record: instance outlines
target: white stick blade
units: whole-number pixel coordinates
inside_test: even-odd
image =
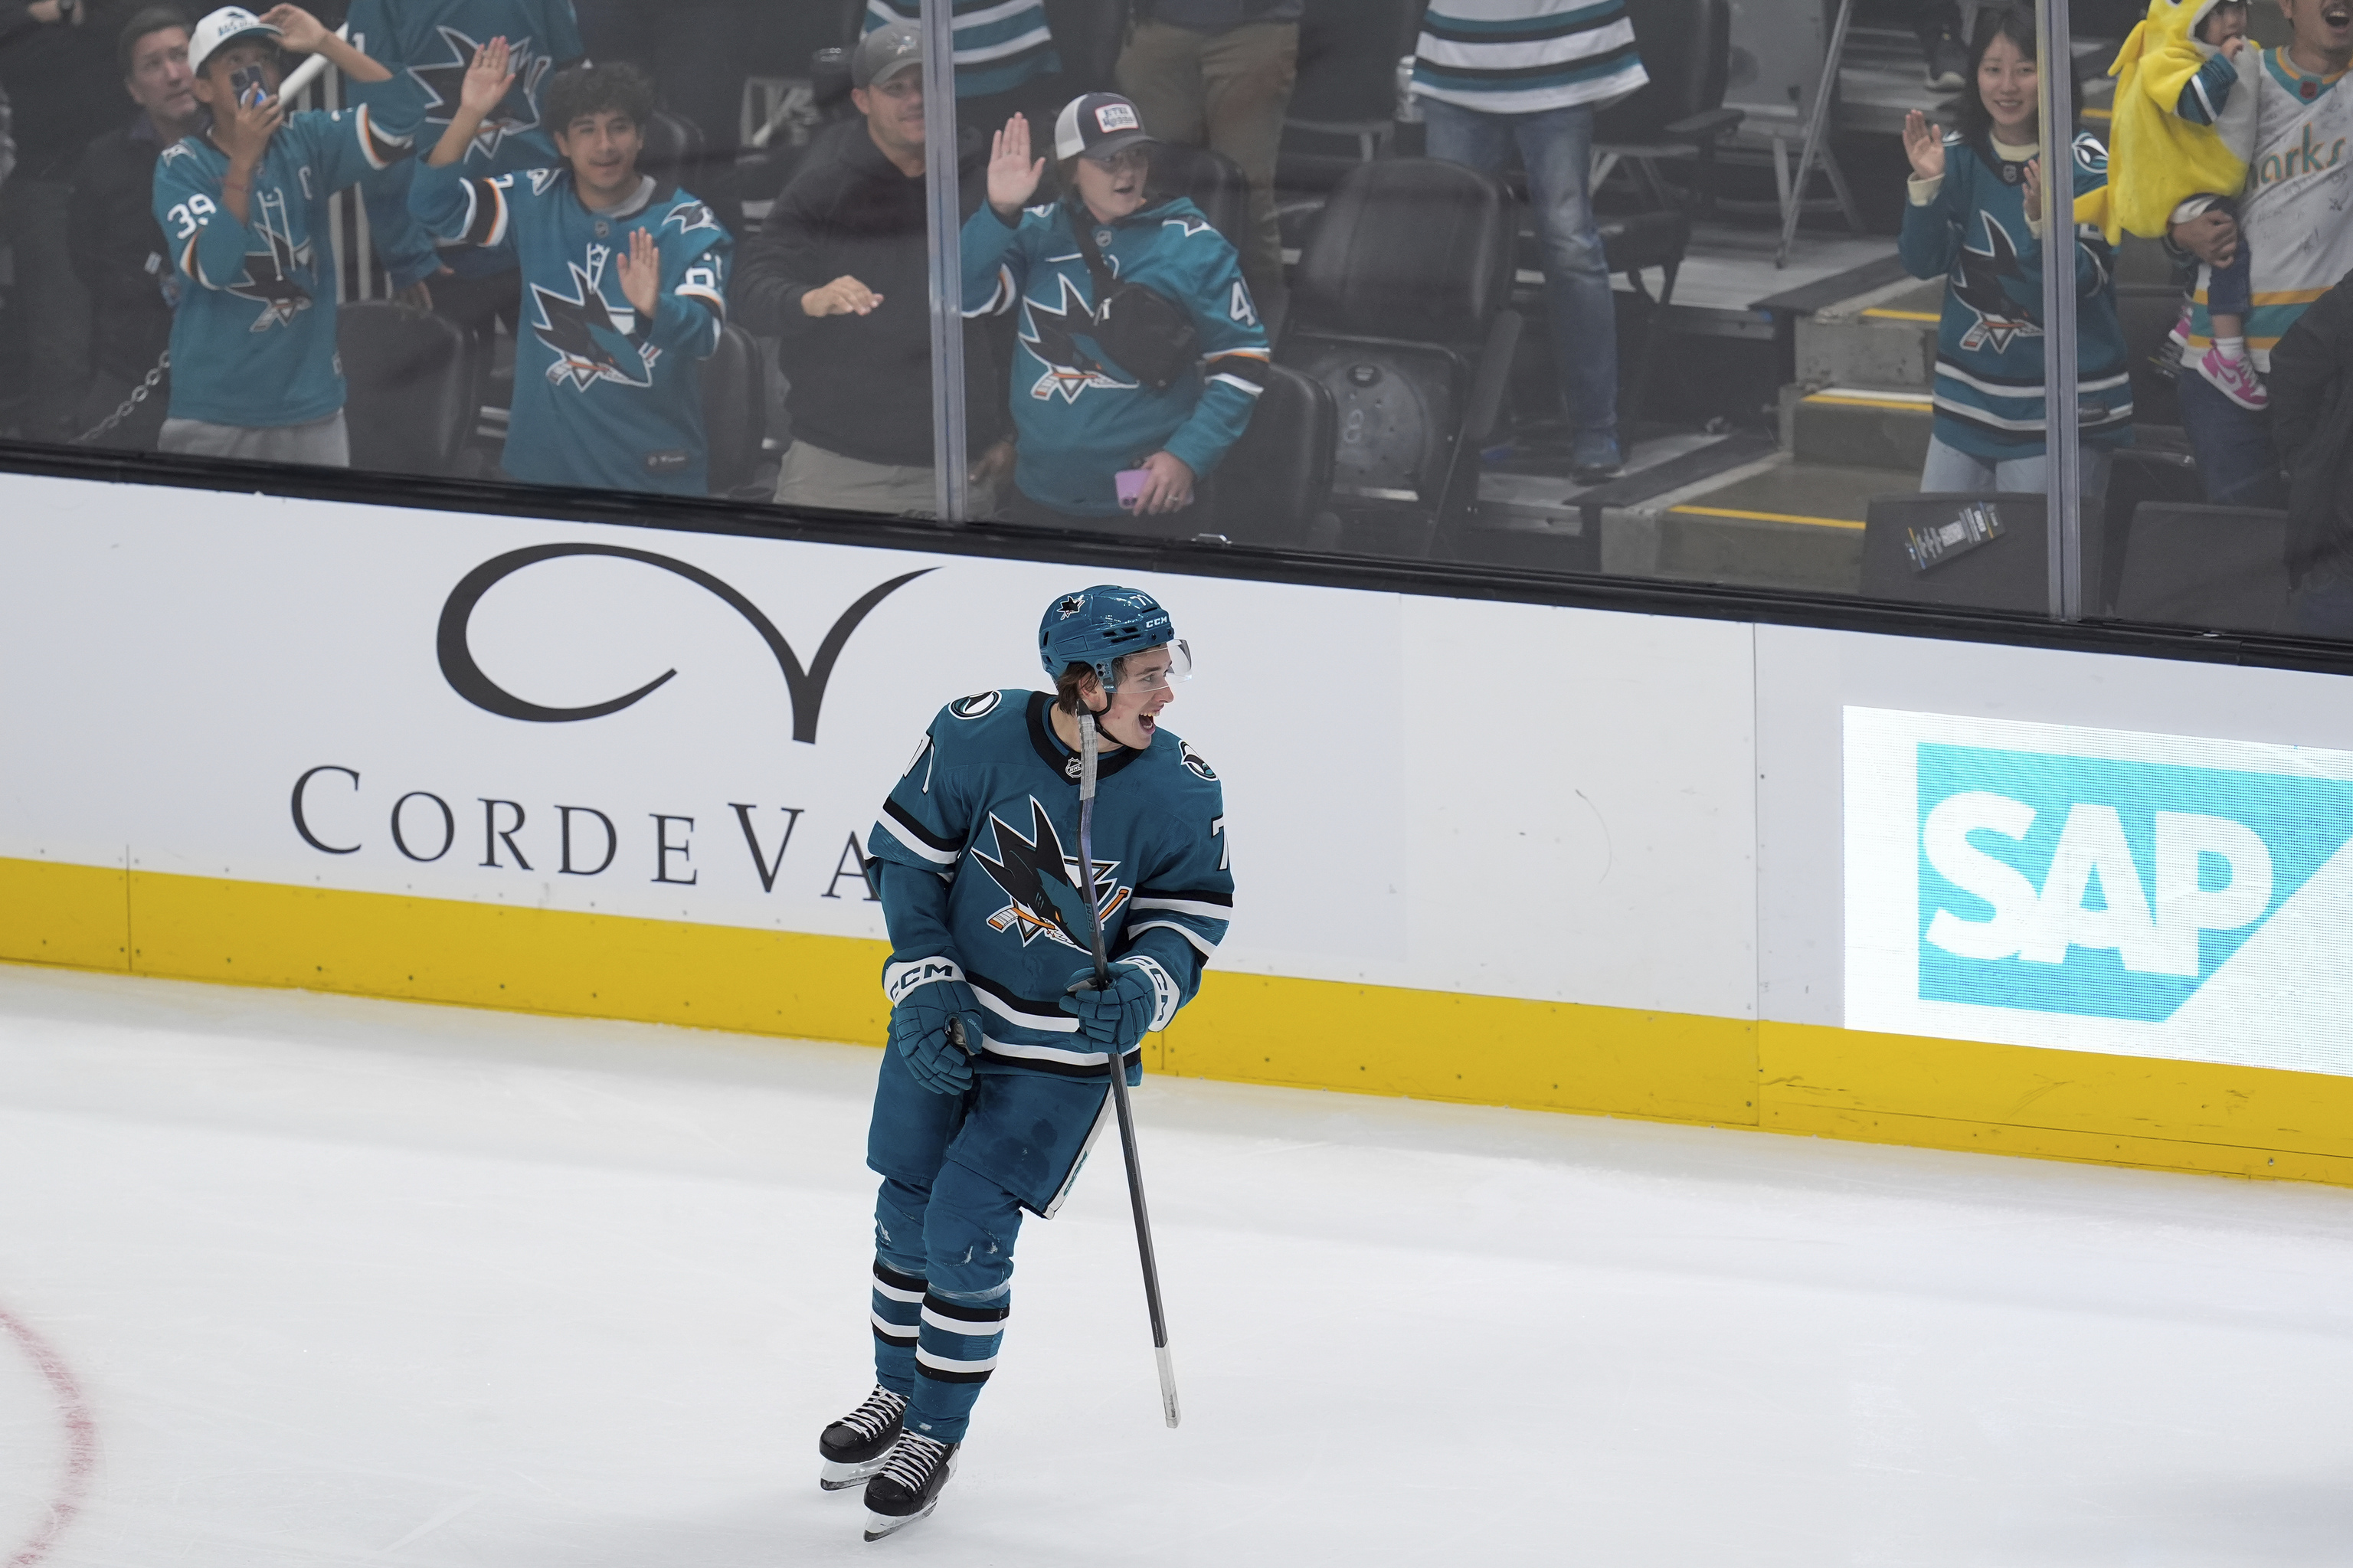
[[[1170,1353],[1166,1346],[1155,1347],[1155,1352],[1166,1425],[1172,1429],[1180,1425],[1181,1414]]]

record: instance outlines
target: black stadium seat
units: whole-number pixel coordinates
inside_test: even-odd
[[[1596,115],[1593,153],[1605,166],[1621,161],[1630,164],[1654,207],[1674,206],[1660,165],[1667,160],[1696,164],[1697,197],[1703,208],[1714,205],[1715,157],[1718,141],[1738,127],[1743,111],[1723,107],[1730,66],[1731,0],[1630,0],[1628,12],[1649,81],[1645,86]]]
[[[761,455],[765,429],[765,409],[760,352],[748,334],[731,323],[723,327],[718,346],[701,366],[710,493],[725,497],[751,483]]]
[[[444,475],[456,472],[480,402],[481,356],[473,335],[452,320],[382,300],[347,303],[338,308],[337,344],[347,385],[346,416],[353,467],[386,472]]]
[[[1326,387],[1303,374],[1276,365],[1256,403],[1249,426],[1213,475],[1208,526],[1238,544],[1299,544],[1330,500],[1338,421],[1337,407]]]
[[[1342,177],[1321,214],[1293,279],[1290,323],[1277,355],[1282,362],[1322,382],[1336,400],[1341,428],[1334,491],[1337,507],[1364,520],[1357,533],[1386,549],[1427,550],[1435,535],[1464,515],[1475,496],[1478,444],[1494,424],[1521,319],[1509,309],[1516,207],[1503,182],[1466,167],[1435,159],[1398,159],[1356,165]]]
[[[2114,613],[2124,620],[2227,630],[2288,632],[2290,586],[2284,565],[2286,514],[2276,511],[2144,502],[2133,514]]]

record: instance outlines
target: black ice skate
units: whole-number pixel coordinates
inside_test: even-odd
[[[902,1396],[878,1384],[859,1408],[827,1427],[820,1436],[821,1488],[828,1491],[845,1489],[881,1472],[899,1434],[907,1401]]]
[[[958,1445],[944,1444],[919,1434],[902,1431],[880,1471],[868,1481],[864,1496],[867,1516],[864,1540],[872,1542],[928,1515],[935,1508],[939,1494],[955,1469]]]

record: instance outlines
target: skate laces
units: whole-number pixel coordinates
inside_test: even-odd
[[[905,1408],[906,1400],[891,1390],[878,1385],[860,1407],[843,1418],[840,1424],[852,1429],[863,1438],[871,1439],[878,1436],[900,1419]]]
[[[881,1474],[899,1484],[911,1493],[920,1493],[932,1472],[945,1456],[947,1446],[920,1434],[902,1432]]]

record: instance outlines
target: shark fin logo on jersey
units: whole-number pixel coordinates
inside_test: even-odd
[[[1072,404],[1087,388],[1134,389],[1138,384],[1113,377],[1102,364],[1078,347],[1077,334],[1093,328],[1092,313],[1069,278],[1057,274],[1060,299],[1057,307],[1030,297],[1023,300],[1025,326],[1019,339],[1047,368],[1030,389],[1032,398],[1049,400],[1058,394]]]
[[[2015,338],[2042,336],[2042,326],[2031,318],[2028,307],[2011,297],[2004,286],[2006,280],[2025,281],[2025,273],[2014,241],[1989,213],[1981,214],[1989,249],[1983,252],[1964,246],[1957,260],[1951,295],[1978,318],[1959,341],[1961,349],[1973,351],[1990,344],[1996,353],[2006,352]]]
[[[1189,217],[1178,215],[1162,220],[1162,228],[1176,228],[1182,238],[1189,238],[1204,232],[1215,232],[1214,227],[1204,215]]]
[[[534,196],[543,196],[569,173],[568,166],[554,167],[537,167],[527,171]]]
[[[628,335],[635,324],[635,313],[625,309],[617,313],[607,302],[597,284],[609,252],[604,246],[590,247],[588,268],[567,262],[575,293],[569,297],[533,282],[530,289],[541,317],[533,329],[556,356],[546,373],[551,383],[569,382],[575,391],[583,391],[600,381],[633,387],[649,387],[659,348],[635,344]]]
[[[505,138],[539,129],[538,98],[542,81],[555,62],[550,57],[533,52],[530,37],[509,39],[513,83],[470,142],[467,158],[493,158]],[[427,122],[446,127],[459,106],[463,80],[480,42],[459,28],[438,24],[435,30],[447,56],[440,60],[407,68],[407,73],[430,99],[424,114]]]
[[[283,194],[274,189],[254,198],[255,224],[264,238],[266,249],[246,253],[244,276],[225,291],[256,302],[263,307],[248,329],[256,334],[290,323],[296,315],[312,307],[312,296],[293,276],[298,270],[309,271],[315,250],[308,240],[298,246],[292,242]]]
[[[993,690],[975,694],[957,699],[947,705],[950,713],[958,719],[976,720],[995,710],[1001,702],[1003,694],[999,691]]]
[[[990,819],[998,855],[995,860],[975,849],[971,854],[1007,895],[1009,903],[987,919],[993,931],[1018,933],[1024,948],[1039,938],[1091,952],[1090,918],[1076,880],[1078,860],[1064,853],[1054,825],[1044,807],[1031,796],[1032,823],[1027,838],[992,812]],[[1115,874],[1119,862],[1097,860],[1092,868],[1094,888],[1105,925],[1126,902],[1130,891],[1119,885]]]
[[[711,208],[701,201],[687,201],[672,208],[663,218],[659,227],[666,229],[675,224],[682,236],[700,230],[723,231]]]
[[[1217,782],[1218,776],[1207,760],[1188,743],[1179,740],[1179,760],[1185,769],[1204,781]]]

